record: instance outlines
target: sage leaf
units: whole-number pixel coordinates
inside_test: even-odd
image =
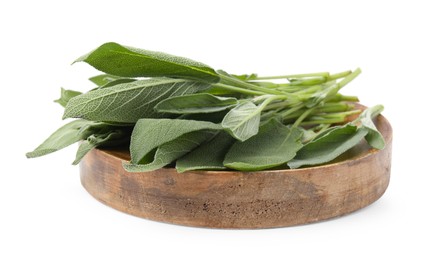
[[[145,164],[149,161],[148,157],[152,157],[152,153],[154,149],[164,144],[174,140],[185,134],[202,130],[221,130],[220,125],[209,122],[177,119],[140,119],[136,124],[132,133],[130,146],[131,160],[132,164]]]
[[[123,130],[119,129],[115,129],[106,133],[102,133],[94,134],[90,135],[85,141],[81,143],[78,149],[76,154],[76,158],[72,164],[77,165],[86,154],[91,150],[97,147],[107,145],[115,146],[127,142],[129,139],[127,134]]]
[[[228,97],[218,97],[210,94],[204,93],[196,93],[198,94],[193,94],[181,96],[171,97],[162,101],[156,105],[155,109],[159,112],[179,114],[211,113],[221,111],[222,111],[237,104],[237,99]]]
[[[175,56],[166,53],[150,51],[121,45],[113,42],[109,42],[102,45],[93,51],[77,59],[75,62],[85,62],[103,72],[113,75],[125,77],[162,77],[183,78],[212,83],[218,82],[220,79],[217,73],[211,68],[203,63],[197,62],[187,58]]]
[[[90,121],[82,120],[76,120],[66,124],[58,129],[51,135],[40,145],[33,151],[26,154],[27,158],[32,158],[42,156],[62,149],[83,139],[78,133],[80,129],[85,126],[92,123]]]
[[[63,118],[81,118],[96,121],[102,121],[126,123],[134,123],[141,118],[156,118],[164,116],[153,109],[159,102],[169,97],[190,94],[208,88],[209,84],[192,81],[175,79],[161,78],[141,80],[125,83],[102,89],[98,89],[72,98],[67,104]]]
[[[368,132],[365,128],[359,128],[350,124],[348,124],[343,126],[334,128],[334,129],[306,144],[297,154],[294,159],[293,159],[288,162],[288,166],[293,169],[306,165],[316,165],[328,162],[334,159],[359,143],[365,137]]]
[[[294,158],[298,150],[303,146],[300,139],[302,135],[301,129],[287,127],[277,120],[273,119],[261,126],[258,134],[243,142],[238,142],[234,143],[226,155],[223,164],[229,168],[230,168],[242,171],[254,171],[272,168],[283,164]]]
[[[215,137],[208,141],[203,143],[198,147],[189,153],[177,160],[176,164],[176,168],[179,173],[192,170],[217,170],[226,169],[223,163],[225,156],[232,144],[234,143],[235,139],[230,136],[229,134],[224,131],[220,131]]]
[[[364,127],[368,132],[368,133],[365,137],[366,141],[373,147],[380,150],[384,148],[385,147],[385,143],[384,138],[380,132],[378,130],[372,120],[372,118],[373,118],[378,115],[383,111],[384,107],[382,105],[378,105],[373,107],[365,109],[360,115],[353,123],[354,124],[359,124],[360,122],[360,127]]]
[[[80,92],[72,90],[67,90],[63,88],[61,88],[61,94],[59,99],[53,101],[57,103],[58,103],[62,106],[65,107],[70,99],[74,97],[82,94],[82,92]]]
[[[238,105],[227,113],[223,120],[221,124],[223,128],[229,132],[233,137],[241,141],[244,141],[258,133],[260,122],[260,117],[261,109],[249,100]]]
[[[177,159],[188,153],[208,139],[213,137],[217,132],[208,130],[203,130],[199,131],[196,131],[184,134],[168,142],[164,143],[158,147],[150,158],[145,158],[145,164],[123,164],[124,168],[129,172],[138,172],[153,171],[161,168],[171,163]]]

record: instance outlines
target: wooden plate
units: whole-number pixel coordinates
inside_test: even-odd
[[[102,203],[129,214],[158,221],[190,226],[217,228],[264,228],[290,226],[309,223],[343,215],[365,207],[380,198],[388,187],[390,175],[392,140],[392,130],[388,121],[382,116],[378,116],[375,121],[386,142],[385,150],[371,149],[363,142],[330,164],[308,168],[292,170],[279,170],[252,172],[222,171],[194,171],[178,174],[174,168],[164,168],[153,172],[137,173],[127,173],[122,167],[122,161],[129,160],[129,153],[125,150],[92,150],[82,161],[80,171],[82,184],[89,193]]]

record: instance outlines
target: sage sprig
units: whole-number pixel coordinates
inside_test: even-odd
[[[178,172],[193,170],[219,170],[228,169],[242,171],[252,171],[277,168],[295,168],[328,163],[364,140],[375,149],[384,149],[384,139],[372,121],[384,108],[380,105],[361,111],[353,105],[359,98],[340,94],[340,90],[357,77],[362,70],[346,71],[333,74],[321,72],[273,76],[262,76],[255,74],[231,74],[222,70],[216,70],[202,63],[187,58],[110,43],[106,43],[75,61],[87,63],[103,73],[89,78],[96,86],[86,93],[62,89],[60,98],[55,101],[65,108],[63,119],[76,118],[60,128],[33,151],[26,154],[30,158],[46,155],[80,141],[74,165],[78,163],[91,149],[112,146],[130,147],[131,160],[123,165],[126,170],[132,172],[151,171],[164,167],[176,166]],[[359,114],[355,120],[350,121],[348,117]]]

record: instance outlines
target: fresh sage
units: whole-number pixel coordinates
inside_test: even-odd
[[[344,95],[339,92],[362,72],[359,68],[338,73],[320,72],[273,76],[262,76],[254,73],[246,74],[232,74],[222,70],[216,70],[200,62],[170,54],[131,47],[109,41],[74,61],[87,63],[103,73],[88,79],[96,86],[85,93],[61,88],[60,98],[54,101],[64,107],[63,119],[76,118],[57,130],[33,151],[25,155],[30,158],[41,156],[58,150],[80,141],[74,164],[79,163],[89,151],[114,146],[129,150],[131,160],[123,165],[128,172],[149,172],[165,167],[175,167],[178,172],[198,170],[224,170],[251,171],[305,167],[324,164],[332,161],[364,140],[375,149],[384,149],[385,142],[374,121],[384,108],[380,104],[362,111],[352,103],[358,101],[358,97]],[[358,115],[356,120],[350,121],[349,117]]]
[[[294,159],[293,159],[288,162],[288,166],[293,169],[306,165],[316,165],[328,162],[334,159],[359,143],[367,135],[367,130],[363,128],[358,128],[352,125],[347,125],[345,126],[336,128],[324,135],[312,141],[304,146],[297,154]]]
[[[85,62],[99,70],[108,74],[124,77],[162,77],[183,78],[213,83],[218,82],[220,79],[217,73],[211,68],[205,64],[181,57],[175,56],[160,52],[149,51],[131,47],[123,46],[116,43],[110,42],[104,44],[93,51],[77,59],[75,62]]]
[[[79,133],[80,129],[92,123],[86,120],[79,119],[68,123],[58,129],[33,151],[26,154],[27,158],[32,158],[41,156],[60,150],[81,140],[82,140],[82,136]]]
[[[81,118],[96,121],[133,123],[142,118],[159,118],[164,114],[156,112],[154,107],[161,101],[172,96],[177,96],[194,93],[208,88],[209,84],[192,81],[177,79],[157,78],[155,79],[150,79],[121,84],[106,88],[100,89],[83,94],[70,99],[66,107],[63,118]]]

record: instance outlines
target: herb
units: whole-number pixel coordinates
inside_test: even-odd
[[[79,58],[74,62],[86,62],[97,69],[111,75],[123,77],[161,77],[182,78],[198,80],[208,82],[219,82],[219,77],[213,69],[204,64],[189,59],[158,52],[148,51],[130,47],[126,47],[119,44],[110,42],[104,44],[90,53]]]
[[[25,154],[30,158],[45,155],[81,141],[74,164],[78,163],[89,151],[97,147],[121,146],[130,148],[131,161],[122,166],[129,172],[151,171],[173,165],[181,172],[192,170],[213,170],[232,169],[242,171],[252,171],[276,168],[294,168],[328,163],[364,140],[374,148],[383,149],[385,144],[372,119],[383,111],[383,107],[379,105],[362,111],[354,108],[353,102],[359,101],[357,97],[340,95],[339,91],[360,74],[360,69],[333,74],[323,72],[264,77],[256,74],[230,74],[190,59],[126,46],[110,42],[103,45],[76,60],[76,62],[85,62],[104,73],[88,79],[97,86],[86,93],[62,89],[61,96],[56,102],[65,107],[63,118],[79,118],[61,127],[32,152]],[[353,114],[360,114],[354,121],[347,120]]]
[[[63,118],[81,118],[89,120],[113,122],[133,123],[142,118],[158,118],[163,117],[163,113],[157,112],[154,108],[159,102],[169,97],[190,94],[203,90],[210,87],[209,84],[192,81],[178,79],[158,78],[153,79],[141,80],[128,83],[123,83],[109,87],[96,90],[71,98],[66,106]]]

